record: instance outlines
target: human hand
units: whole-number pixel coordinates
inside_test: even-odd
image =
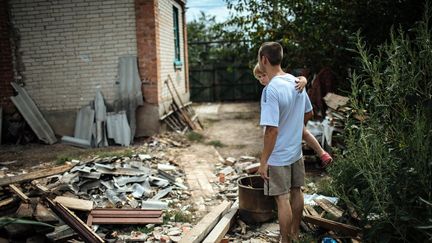
[[[296,82],[296,87],[295,87],[298,92],[302,92],[307,83],[307,79],[303,76],[299,76],[295,82]]]
[[[263,163],[262,161],[258,170],[258,172],[263,179],[265,180],[269,180],[268,173],[268,166],[267,162]]]

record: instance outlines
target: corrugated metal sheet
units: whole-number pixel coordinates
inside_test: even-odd
[[[25,89],[17,84],[12,82],[11,84],[18,93],[18,96],[12,96],[11,99],[22,115],[27,122],[35,133],[39,139],[49,144],[53,144],[57,142],[54,132],[37,107]]]
[[[125,111],[122,111],[118,113],[108,113],[107,116],[107,126],[108,138],[114,139],[115,143],[125,146],[129,146],[131,141],[131,130],[128,123]]]
[[[91,146],[90,141],[83,139],[68,136],[64,136],[61,138],[62,142],[62,143],[67,144],[74,146],[85,148],[90,148]]]
[[[108,146],[108,141],[107,143],[105,124],[107,118],[106,111],[106,107],[104,101],[103,96],[100,90],[98,89],[96,93],[96,96],[94,102],[95,116],[96,126],[96,130],[95,139],[96,137],[95,146],[98,147],[103,147]]]
[[[131,141],[132,143],[135,134],[136,126],[136,116],[135,112],[137,107],[143,105],[143,98],[141,90],[141,81],[139,77],[137,62],[137,58],[134,56],[125,56],[119,58],[119,78],[117,94],[118,92],[118,98],[116,101],[116,111],[125,110],[127,111],[127,117],[130,125],[131,135]]]
[[[85,106],[78,111],[75,125],[74,136],[76,138],[84,139],[90,141],[91,141],[92,135],[92,130],[94,122],[95,116],[95,111],[89,106]]]

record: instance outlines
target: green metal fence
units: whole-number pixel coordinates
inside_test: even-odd
[[[254,101],[259,100],[262,88],[258,81],[253,77],[252,70],[247,65],[239,66],[232,66],[228,64],[219,63],[217,64],[195,65],[191,65],[189,72],[191,95],[191,100],[195,102],[207,102],[230,101]]]

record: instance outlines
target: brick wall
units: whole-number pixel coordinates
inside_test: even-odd
[[[26,88],[41,110],[49,111],[75,109],[84,105],[94,98],[96,87],[100,85],[105,98],[108,102],[112,102],[115,98],[114,86],[118,69],[118,56],[130,54],[137,55],[135,9],[134,0],[115,1],[111,0],[76,0],[72,1],[62,0],[47,1],[43,0],[12,0],[10,3],[13,27],[19,30],[19,51],[22,55],[23,70],[22,75]]]
[[[142,88],[144,99],[147,103],[154,104],[159,104],[160,84],[157,82],[160,81],[160,69],[159,65],[160,51],[158,47],[159,45],[159,21],[158,0],[135,0],[136,28],[137,43],[138,49],[138,64],[141,80],[143,80],[143,86]]]
[[[168,77],[168,73],[172,78],[177,90],[182,95],[186,94],[185,75],[185,64],[188,62],[184,60],[184,52],[183,23],[184,19],[182,6],[176,2],[171,0],[159,0],[160,24],[160,49],[161,81],[163,82]],[[181,70],[177,71],[174,68],[175,53],[174,44],[173,14],[173,6],[177,7],[179,15],[178,24],[179,22],[180,38],[180,54],[183,65]],[[161,94],[161,99],[162,101],[171,99],[171,96],[165,84],[162,83]]]
[[[8,14],[7,5],[7,0],[0,0],[0,107],[2,107],[6,113],[13,111],[13,105],[9,97],[13,95],[13,90],[10,84],[13,80],[13,71],[12,56],[10,38],[9,18]]]

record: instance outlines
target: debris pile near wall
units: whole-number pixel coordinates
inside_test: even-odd
[[[160,241],[164,240],[178,242],[181,236],[191,228],[191,223],[194,218],[191,212],[190,193],[184,182],[184,173],[175,162],[163,155],[167,148],[189,146],[184,140],[168,135],[160,135],[150,139],[141,147],[141,152],[126,155],[99,156],[86,160],[73,160],[61,165],[45,169],[39,169],[25,173],[15,172],[7,172],[0,180],[0,215],[7,216],[0,219],[5,225],[0,228],[1,235],[13,241],[37,237],[55,242],[73,238],[93,242],[101,242],[111,239]]]

